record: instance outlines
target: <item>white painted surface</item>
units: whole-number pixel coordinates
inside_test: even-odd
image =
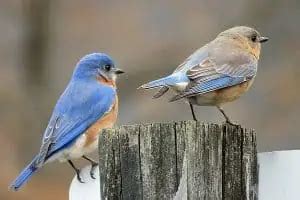
[[[280,151],[261,153],[258,154],[259,170],[259,200],[300,200],[300,150],[293,150],[289,151]]]
[[[81,183],[78,181],[76,176],[74,176],[73,180],[72,180],[69,192],[69,200],[101,200],[100,193],[99,189],[100,189],[99,171],[98,166],[95,170],[95,175],[96,179],[92,179],[90,176],[90,170],[91,166],[87,166],[83,168],[81,172],[81,176],[83,180],[86,183]]]
[[[182,175],[180,181],[179,186],[174,198],[172,199],[175,200],[186,200],[187,198],[187,169],[186,152],[184,155],[182,170]]]
[[[289,151],[280,151],[260,153],[258,154],[259,170],[259,200],[300,200],[300,150],[293,150]],[[99,188],[100,188],[99,172],[98,167],[95,171],[96,180],[91,179],[89,174],[90,166],[88,166],[82,169],[81,175],[85,183],[78,182],[76,176],[74,177],[70,187],[69,196],[69,200],[101,200]],[[182,198],[181,194],[180,196],[181,187],[179,187],[179,191],[174,199]]]

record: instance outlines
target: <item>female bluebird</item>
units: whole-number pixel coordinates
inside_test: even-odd
[[[116,67],[113,61],[108,55],[101,53],[94,53],[85,56],[78,62],[68,86],[58,100],[42,139],[42,144],[39,152],[25,169],[20,174],[12,184],[10,188],[17,190],[40,168],[47,163],[56,160],[68,162],[76,172],[78,180],[82,182],[80,175],[80,170],[76,168],[71,160],[82,157],[92,163],[91,176],[93,178],[94,167],[98,164],[85,155],[96,149],[98,142],[97,140],[99,131],[104,128],[111,128],[116,121],[118,112],[118,99],[116,89],[116,76],[124,72]]]
[[[145,84],[140,87],[146,89],[161,88],[152,98],[159,98],[171,88],[175,90],[178,94],[171,99],[170,102],[184,98],[188,99],[194,120],[197,120],[194,112],[193,105],[206,106],[216,106],[224,116],[227,123],[233,124],[225,113],[221,106],[227,102],[234,101],[247,91],[253,82],[257,71],[257,65],[260,54],[261,44],[269,39],[266,37],[262,37],[255,29],[243,26],[232,28],[220,33],[215,39],[199,49],[186,59],[171,75]]]

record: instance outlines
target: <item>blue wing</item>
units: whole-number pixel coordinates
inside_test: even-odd
[[[111,109],[115,99],[116,92],[114,88],[105,85],[101,85],[95,81],[96,82],[87,84],[83,82],[79,82],[73,83],[72,80],[58,101],[43,137],[43,142],[37,159],[35,163],[37,166],[41,165],[54,154],[64,148],[73,143],[77,137],[81,135],[84,131]]]
[[[232,54],[233,56],[224,59],[223,57],[221,62],[215,58],[206,57],[206,59],[202,58],[201,62],[193,67],[190,67],[186,72],[187,77],[189,78],[190,82],[186,89],[181,93],[173,97],[170,101],[175,101],[185,97],[189,97],[206,93],[228,87],[236,85],[249,80],[253,78],[256,74],[257,68],[257,60],[249,56],[239,53],[241,54]]]
[[[207,45],[202,47],[197,50],[186,59],[185,59],[183,63],[182,63],[177,67],[173,73],[175,73],[180,72],[178,71],[185,72],[189,70],[189,69],[194,67],[198,65],[209,56],[208,46]]]
[[[224,75],[219,77],[218,78],[207,81],[200,84],[196,84],[196,85],[190,88],[189,89],[187,93],[186,91],[186,95],[191,94],[202,94],[217,90],[223,88],[232,86],[243,82],[246,80],[242,77],[233,77]]]

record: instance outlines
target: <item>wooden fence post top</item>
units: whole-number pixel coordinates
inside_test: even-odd
[[[101,131],[99,138],[99,156],[100,160],[99,164],[101,181],[100,188],[102,199],[125,199],[132,200],[147,199],[152,200],[157,199],[161,200],[178,199],[210,199],[214,200],[221,199],[257,199],[257,161],[256,142],[255,131],[225,124],[221,125],[204,123],[192,121],[183,121],[181,122],[159,123],[147,123],[136,125],[127,125]]]

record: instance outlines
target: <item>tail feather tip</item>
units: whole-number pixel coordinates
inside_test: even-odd
[[[20,174],[12,183],[9,187],[9,189],[13,191],[17,191],[27,182],[37,169],[36,167],[32,166],[32,164],[31,164],[25,168]]]

